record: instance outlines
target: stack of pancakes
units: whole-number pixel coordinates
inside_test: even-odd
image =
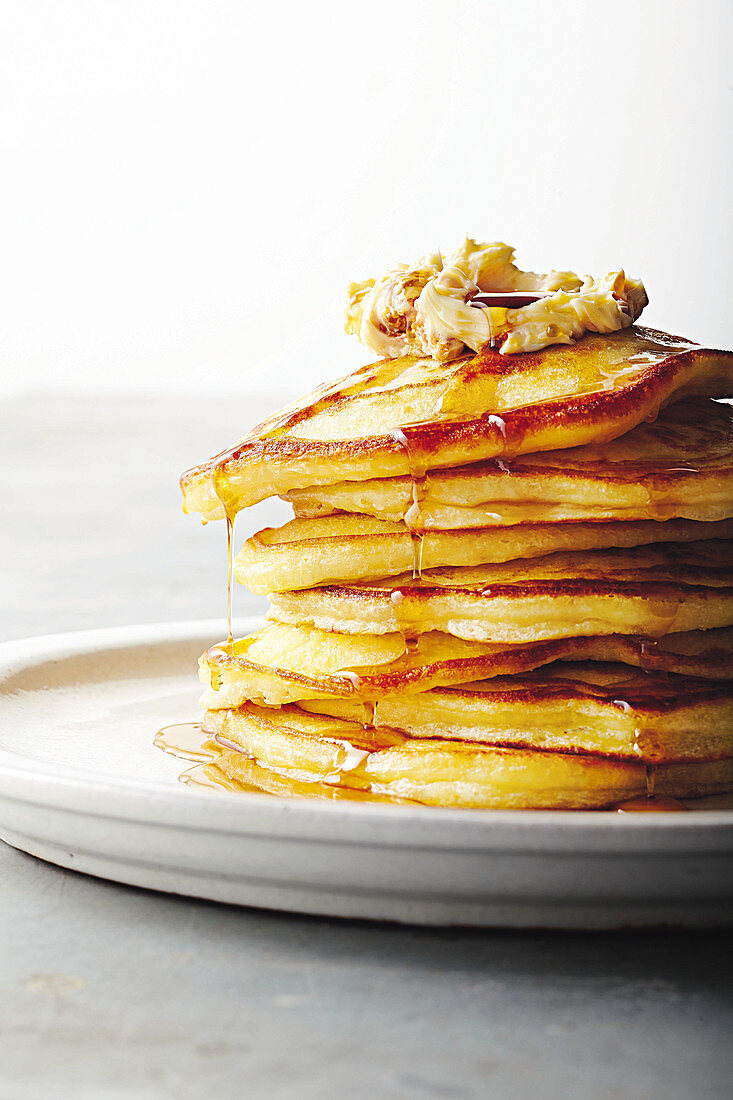
[[[272,416],[233,448],[183,475],[184,508],[208,519],[227,518],[272,495],[292,503],[295,519],[248,539],[234,561],[236,580],[270,598],[269,625],[255,635],[214,646],[201,658],[206,728],[214,738],[218,770],[232,784],[283,794],[404,800],[437,805],[504,808],[602,808],[654,796],[659,804],[733,790],[733,418],[728,404],[733,353],[712,351],[654,330],[634,326],[610,335],[588,334],[576,344],[505,357],[489,347],[446,364],[409,355],[374,363]]]

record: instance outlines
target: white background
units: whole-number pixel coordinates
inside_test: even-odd
[[[466,234],[514,243],[521,266],[601,273],[618,265],[644,279],[651,298],[645,321],[716,345],[731,343],[731,175],[733,2],[472,2],[461,0],[299,4],[205,0],[6,0],[0,4],[0,357],[0,393],[39,388],[248,394],[274,389],[285,396],[364,361],[365,353],[341,331],[341,301],[345,283],[436,248],[450,249]]]

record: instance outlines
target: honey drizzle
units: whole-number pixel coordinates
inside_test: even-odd
[[[664,796],[640,796],[617,803],[611,808],[621,813],[630,812],[687,812],[688,808],[680,800]]]
[[[227,596],[226,600],[227,616],[227,652],[232,653],[233,639],[232,625],[233,615],[233,550],[235,521],[238,514],[238,510],[227,493],[227,486],[224,468],[226,461],[233,452],[225,452],[213,466],[211,476],[212,484],[217,497],[222,504],[225,512],[227,547]]]
[[[329,739],[344,749],[344,755],[337,768],[325,775],[322,780],[325,784],[339,786],[347,786],[364,791],[371,790],[371,779],[366,775],[365,766],[372,752],[366,749],[359,749],[349,742],[341,739]]]
[[[412,572],[413,580],[421,578],[424,540],[424,531],[420,520],[422,503],[427,485],[427,470],[424,462],[418,460],[403,430],[398,427],[390,430],[391,437],[404,451],[407,459],[411,486],[411,503],[403,517],[410,534],[413,562]]]
[[[217,754],[209,739],[210,735],[204,731],[201,721],[168,725],[158,731],[153,742],[155,746],[170,755],[191,762],[204,762],[216,759]]]
[[[421,579],[422,575],[425,532],[421,517],[428,479],[428,471],[425,458],[417,455],[402,427],[396,427],[389,430],[389,435],[403,450],[406,456],[411,485],[410,498],[411,502],[404,514],[403,519],[410,533],[413,561],[412,574],[413,580]],[[487,420],[490,425],[496,428],[502,440],[502,457],[495,460],[503,472],[509,472],[509,465],[517,455],[508,448],[508,434],[506,420],[501,416],[493,413],[488,415]],[[435,422],[453,419],[449,414],[437,412]],[[489,513],[489,517],[499,522],[502,518],[499,513]],[[419,427],[419,423],[405,426]]]
[[[162,728],[156,735],[153,744],[167,754],[194,764],[178,775],[179,782],[186,785],[218,790],[231,790],[257,792],[262,790],[257,786],[233,780],[220,768],[217,762],[220,758],[220,748],[215,737],[204,729],[200,721],[170,725]],[[233,747],[239,748],[232,743],[228,743]]]
[[[226,519],[227,541],[227,644],[231,648],[233,644],[232,621],[233,577],[233,534],[234,524],[232,519],[227,515]]]
[[[656,648],[658,644],[659,639],[644,637],[639,640],[639,666],[642,671],[646,671],[655,670],[658,662],[654,660]]]
[[[284,772],[268,768],[249,755],[243,747],[221,735],[208,733],[199,722],[173,724],[161,729],[154,739],[154,745],[168,754],[194,764],[179,775],[179,781],[187,785],[222,791],[316,796],[353,800],[401,802],[398,798],[371,791],[371,779],[367,772],[368,758],[375,752],[393,745],[399,745],[409,738],[394,731],[380,731],[380,742],[372,749],[362,748],[341,737],[323,737],[345,750],[339,766],[318,780],[298,780]],[[613,804],[609,809],[619,812],[674,812],[687,811],[693,808],[676,799],[654,793],[654,764],[646,767],[648,793]],[[247,762],[251,775],[248,781],[231,776],[219,766],[221,748],[240,754]],[[263,776],[270,776],[276,783],[276,789],[266,786]],[[259,772],[261,781],[256,781]]]
[[[285,769],[281,771],[264,765],[254,758],[240,745],[219,734],[214,735],[214,743],[229,751],[241,754],[252,767],[276,777],[283,783],[304,784],[318,787],[334,788],[340,797],[374,798],[371,789],[372,780],[367,771],[368,760],[373,753],[394,744],[401,744],[407,739],[404,735],[393,733],[381,734],[381,741],[372,747],[364,748],[341,736],[329,736],[327,732],[322,735],[322,741],[338,746],[343,752],[336,767],[322,776],[314,775],[307,779],[298,778]],[[253,789],[264,789],[259,786]]]
[[[350,682],[353,691],[362,707],[363,712],[362,719],[362,729],[366,731],[376,729],[376,721],[377,701],[363,693],[364,681],[357,671],[353,669],[342,669],[335,674],[346,679]]]
[[[496,427],[503,441],[504,446],[504,450],[506,453],[507,435],[507,427],[505,419],[497,414],[490,414],[487,418],[489,424]]]
[[[653,617],[657,620],[657,624],[652,628],[647,628],[647,633],[652,640],[656,640],[673,631],[682,610],[682,600],[674,598],[670,600],[650,601],[647,609]]]
[[[192,786],[218,790],[224,789],[251,790],[256,792],[257,788],[241,783],[234,784],[215,763],[199,763],[180,774],[179,781],[184,784]]]

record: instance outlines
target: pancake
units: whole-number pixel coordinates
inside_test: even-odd
[[[619,635],[557,639],[516,645],[465,641],[439,632],[425,633],[408,646],[400,634],[373,635],[328,633],[311,627],[274,624],[249,637],[209,649],[200,658],[200,678],[206,686],[202,701],[206,709],[232,708],[248,700],[274,705],[319,698],[341,698],[369,702],[389,694],[426,691],[430,688],[528,672],[558,660],[597,660],[711,679],[733,679],[733,628],[672,634],[656,639]]]
[[[395,694],[378,701],[375,710],[375,724],[398,729],[411,736],[436,738],[575,753],[591,753],[652,763],[703,760],[733,756],[733,680],[718,682],[656,672],[642,672],[617,664],[559,662],[538,671],[423,692]],[[317,700],[300,704],[310,712],[353,721],[361,720],[360,704],[347,700]]]
[[[701,521],[716,521],[733,516],[733,412],[730,405],[700,397],[673,405],[662,411],[655,423],[644,423],[619,439],[601,446],[595,444],[542,454],[520,455],[511,462],[492,460],[452,469],[432,471],[421,484],[414,523],[422,530],[433,530],[590,519],[625,520],[685,518]],[[414,507],[412,478],[405,476],[293,490],[285,496],[298,516],[310,517],[338,512],[361,513],[392,521],[400,520]]]
[[[207,520],[229,516],[268,497],[311,486],[415,474],[419,471],[613,440],[655,416],[663,406],[693,396],[725,397],[729,392],[733,353],[706,349],[656,330],[633,326],[617,333],[585,335],[578,343],[509,356],[489,348],[443,365],[432,359],[408,356],[376,362],[316,391],[263,422],[232,448],[181,476],[184,511],[200,513]]]
[[[518,809],[525,808],[596,809],[646,794],[650,776],[644,763],[601,756],[492,746],[455,740],[410,738],[393,729],[364,730],[358,723],[308,713],[295,706],[272,709],[246,704],[238,708],[210,712],[204,721],[220,750],[217,766],[233,780],[256,786],[263,771],[273,776],[277,791],[329,797],[328,788],[433,805],[473,808]],[[723,792],[733,787],[733,760],[664,763],[655,768],[655,792],[678,798],[695,797]]]
[[[294,519],[280,527],[264,529],[245,542],[235,561],[236,579],[257,594],[296,590],[338,582],[345,583],[401,575],[418,567],[425,571],[446,566],[472,566],[541,557],[563,551],[582,551],[599,548],[627,547],[664,542],[684,542],[733,537],[733,519],[710,524],[686,520],[654,521],[521,524],[510,527],[488,527],[466,531],[429,531],[417,541],[404,523],[393,523],[365,516],[342,514],[307,519]]]
[[[431,570],[414,581],[409,574],[371,584],[339,585],[273,594],[269,619],[284,623],[313,625],[323,630],[350,633],[402,633],[414,636],[430,631],[441,631],[465,639],[490,642],[518,642],[584,635],[624,633],[650,636],[733,625],[733,541],[714,540],[686,545],[670,543],[619,550],[592,551],[474,567]]]

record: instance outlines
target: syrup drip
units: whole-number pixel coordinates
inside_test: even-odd
[[[411,483],[411,503],[402,518],[410,533],[413,561],[412,575],[413,580],[422,579],[423,555],[425,533],[421,515],[427,484],[428,473],[424,458],[417,456],[402,428],[397,427],[390,430],[389,435],[405,451]],[[505,419],[497,414],[489,414],[487,420],[490,425],[496,428],[502,439],[504,458],[495,460],[503,472],[509,473],[509,465],[515,456],[509,453],[507,445],[508,439],[507,425]],[[486,513],[486,518],[500,523],[502,519],[500,513]],[[437,415],[437,420],[452,420],[451,415],[441,410]],[[429,421],[424,424],[431,424],[436,421]]]
[[[522,437],[513,432],[514,437],[511,446],[509,440],[509,430],[506,419],[498,414],[492,413],[487,416],[488,423],[496,429],[502,441],[502,452],[500,456],[494,458],[494,462],[503,473],[507,474],[511,473],[511,466],[519,451],[521,444]]]
[[[364,720],[361,727],[365,730],[370,730],[376,728],[376,716],[377,704],[375,700],[363,701],[364,713]]]
[[[201,721],[171,725],[163,728],[156,734],[153,744],[170,756],[195,764],[178,775],[179,781],[186,785],[216,789],[233,789],[233,784],[216,763],[220,756],[219,747],[208,732],[204,730]],[[255,789],[241,785],[241,789]]]
[[[169,754],[183,760],[201,762],[209,761],[215,759],[218,755],[215,747],[209,739],[210,735],[205,732],[200,722],[190,722],[171,725],[161,728],[156,735],[153,742],[156,747]]]
[[[672,490],[662,491],[652,489],[646,491],[646,506],[648,518],[657,521],[666,521],[678,515],[679,511],[679,495]]]
[[[506,422],[503,417],[502,417],[497,414],[490,414],[487,418],[489,424],[497,428],[505,446],[507,442],[507,429]]]
[[[412,574],[413,580],[421,579],[422,575],[422,566],[424,542],[424,534],[420,532],[416,532],[414,528],[410,528],[411,539],[413,554],[413,565]]]
[[[344,755],[337,769],[323,777],[323,782],[330,785],[345,785],[368,791],[372,785],[365,773],[365,766],[371,754],[369,750],[359,749],[347,741],[340,740],[336,742],[344,748]]]
[[[498,292],[487,292],[479,291],[468,303],[484,310],[491,307],[499,307],[515,309],[526,306],[549,296],[549,292],[532,292],[520,291]]]
[[[225,784],[229,790],[248,790],[287,798],[302,797],[336,800],[398,803],[404,800],[375,792],[368,788],[353,771],[342,772],[338,770],[332,773],[333,781],[327,782],[323,779],[304,779],[267,769],[240,751],[236,780],[224,773]]]
[[[211,475],[214,491],[224,507],[226,526],[227,548],[227,642],[230,653],[233,642],[232,623],[233,587],[233,557],[234,525],[238,511],[230,493],[225,471],[225,463],[235,452],[236,448],[231,451],[225,452],[219,457],[219,461],[214,464]]]
[[[226,657],[234,655],[234,644],[231,639],[225,643],[211,647],[207,652],[210,659],[207,663],[209,671],[211,686],[214,691],[219,691],[223,681],[222,673],[216,658],[221,656]]]
[[[658,522],[664,522],[677,516],[680,503],[667,494],[664,495],[650,496],[647,507],[647,517]]]
[[[323,735],[322,740],[337,746],[342,750],[336,768],[322,776],[315,775],[304,780],[285,771],[280,771],[263,766],[240,745],[218,734],[214,738],[215,744],[238,755],[240,763],[250,775],[259,773],[265,779],[274,777],[279,784],[294,784],[299,787],[304,783],[310,789],[306,791],[290,791],[286,793],[318,793],[321,786],[336,788],[339,792],[338,797],[348,796],[352,793],[368,798],[378,797],[371,793],[371,777],[367,772],[368,761],[373,753],[395,744],[403,744],[405,735],[390,733],[381,734],[367,748],[340,736]],[[252,789],[263,789],[262,783]],[[270,789],[266,784],[264,789]]]
[[[233,584],[233,520],[227,515],[226,519],[227,541],[227,641],[230,648],[233,642],[232,625],[232,606]]]
[[[641,796],[617,803],[611,808],[621,813],[630,812],[674,812],[687,811],[688,807],[678,800],[670,797],[662,796]]]
[[[427,471],[424,461],[420,461],[413,451],[403,430],[399,427],[391,430],[390,435],[406,454],[411,482],[411,504],[405,513],[403,519],[410,533],[412,548],[413,565],[412,572],[413,580],[421,578],[424,540],[424,532],[421,522],[421,507],[427,484]]]
[[[336,674],[340,677],[347,679],[351,684],[354,692],[358,694],[363,684],[363,681],[359,674],[353,670],[341,670]]]
[[[414,634],[416,627],[414,616],[410,611],[410,603],[408,602],[405,609],[406,594],[399,589],[395,589],[390,594],[390,600],[393,609],[396,631],[400,634],[404,649],[403,660],[409,662],[409,658],[416,650],[418,646],[418,639]]]
[[[232,783],[226,775],[215,763],[200,763],[185,771],[179,777],[179,781],[186,785],[218,790],[225,789],[232,789]],[[236,784],[236,789],[244,790],[249,789],[256,790],[256,788],[249,788],[243,784]]]
[[[653,799],[654,797],[656,776],[656,766],[652,764],[648,764],[645,768],[645,773],[646,795],[647,799]]]
[[[643,718],[639,718],[640,725],[635,726],[634,731],[633,752],[646,763],[647,770],[645,778],[648,787],[651,783],[652,791],[654,786],[654,770],[656,766],[652,761],[663,759],[663,754],[657,739],[645,726]]]
[[[353,691],[357,696],[363,708],[362,727],[365,731],[376,729],[376,714],[377,702],[364,694],[365,683],[361,676],[354,670],[344,669],[339,671],[336,675],[348,680],[351,683]]]
[[[400,798],[373,792],[366,768],[370,755],[381,748],[402,744],[408,738],[395,732],[382,730],[373,749],[364,749],[343,738],[325,738],[344,748],[344,754],[337,769],[318,780],[301,780],[265,767],[248,755],[240,745],[220,735],[208,734],[198,721],[163,727],[155,737],[154,744],[168,754],[194,764],[179,775],[179,781],[189,786],[219,791],[230,791],[292,797],[319,797],[363,801],[402,802]],[[647,794],[617,803],[609,809],[621,812],[675,812],[698,808],[704,811],[712,801],[713,808],[731,808],[733,798],[728,795],[696,800],[693,807],[666,796],[654,796],[654,765],[647,766]],[[242,763],[236,778],[227,773],[219,764],[222,749],[236,753]]]
[[[681,610],[681,602],[677,600],[649,603],[648,608],[650,613],[657,621],[653,627],[648,628],[648,633],[652,639],[658,639],[671,632],[679,617]]]
[[[658,646],[658,639],[648,638],[642,638],[639,643],[639,648],[640,668],[644,671],[648,671],[656,667],[656,661],[654,660],[656,647]]]
[[[336,768],[324,776],[320,781],[327,784],[362,792],[366,794],[371,793],[372,777],[368,771],[368,761],[374,753],[386,748],[403,744],[407,739],[406,735],[393,731],[382,730],[370,736],[369,731],[374,730],[374,726],[364,727],[366,735],[366,745],[355,743],[341,736],[332,736],[324,735],[323,740],[340,747],[343,753]]]

